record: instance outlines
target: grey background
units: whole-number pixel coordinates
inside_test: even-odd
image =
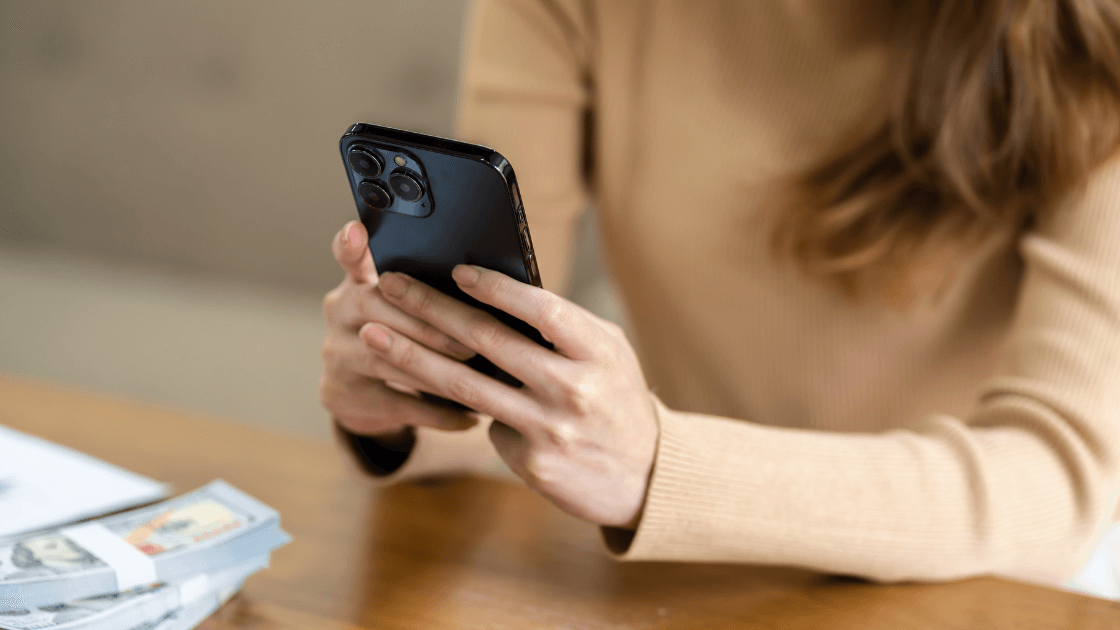
[[[342,277],[329,251],[330,238],[355,214],[337,151],[338,136],[353,122],[368,121],[440,135],[452,133],[463,26],[469,7],[464,1],[190,2],[114,0],[99,2],[6,1],[0,9],[0,373],[143,400],[326,439],[328,424],[316,396],[322,326],[319,300]],[[594,225],[586,219],[571,298],[617,320],[617,312],[596,258]]]
[[[451,133],[465,3],[453,1],[399,2],[161,2],[119,0],[107,2],[7,2],[0,5],[0,108],[5,122],[0,131],[0,231],[7,240],[52,243],[68,249],[211,273],[319,289],[337,281],[337,269],[324,243],[353,213],[337,151],[338,138],[350,123],[366,120],[442,135]]]

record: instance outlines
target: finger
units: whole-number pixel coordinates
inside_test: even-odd
[[[536,391],[547,392],[554,388],[565,360],[522,335],[484,311],[470,306],[435,289],[424,283],[399,273],[384,273],[379,280],[378,291],[406,313],[428,323],[452,338],[459,340],[471,350],[477,352]]]
[[[497,453],[512,471],[521,478],[527,480],[529,476],[526,464],[526,456],[529,444],[522,434],[503,422],[494,420],[489,427],[488,432],[489,437]]]
[[[553,343],[559,353],[570,358],[579,360],[592,358],[597,355],[600,349],[594,340],[602,339],[602,328],[582,309],[569,301],[543,289],[517,281],[504,274],[473,265],[459,265],[453,271],[453,277],[460,288],[472,297],[512,315],[533,326],[548,340]]]
[[[386,386],[399,392],[410,395],[419,397],[421,395],[421,391],[415,387],[407,386],[399,382],[396,382],[392,380],[383,381]]]
[[[322,355],[324,366],[324,372],[345,379],[356,377],[361,377],[394,382],[410,390],[418,390],[422,385],[386,362],[363,341],[360,335],[342,335],[334,334],[327,337],[323,342]]]
[[[418,398],[427,386],[385,362],[365,344],[358,335],[328,335],[323,344],[324,373],[329,378],[334,378],[344,382],[372,380],[379,381],[389,388]]]
[[[366,361],[379,375],[382,380],[393,380],[411,388],[420,389],[422,384],[417,382],[395,367],[387,363],[381,355],[373,349],[373,338],[376,334],[373,328],[376,324],[370,322],[363,326],[357,337],[357,341],[361,348],[355,348],[355,352],[362,352],[358,360]],[[433,348],[426,343],[422,344],[457,361],[464,361],[474,356],[474,352],[451,340],[454,347],[450,349]],[[461,352],[458,348],[462,348]]]
[[[454,401],[504,422],[523,433],[535,432],[542,416],[538,404],[521,389],[514,388],[414,342],[409,338],[383,326],[374,325],[369,334],[371,346],[396,368],[426,385],[423,390]]]
[[[395,305],[385,302],[383,298],[378,300],[381,304],[367,303],[367,311],[361,314],[365,319],[362,327],[371,322],[384,324],[433,350],[460,361],[473,357],[477,352],[466,346],[428,321],[405,312]]]
[[[362,327],[371,322],[383,323],[436,351],[458,360],[467,360],[477,353],[425,321],[408,314],[386,300],[375,286],[347,287],[343,286],[331,291],[324,300],[324,315],[329,325],[351,332],[358,332]]]
[[[368,245],[368,235],[363,225],[358,221],[349,221],[336,235],[332,243],[332,250],[336,259],[353,281],[360,283],[372,283],[376,281],[376,271]]]
[[[351,432],[362,435],[373,435],[399,429],[405,426],[421,426],[450,431],[466,430],[477,424],[477,419],[470,414],[443,406],[433,404],[411,395],[399,392],[374,379],[358,378],[344,381],[327,377],[320,381],[320,397],[325,407]]]

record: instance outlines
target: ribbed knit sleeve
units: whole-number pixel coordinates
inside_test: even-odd
[[[999,371],[985,383],[972,411],[963,418],[931,412],[919,423],[880,433],[837,433],[774,427],[744,421],[669,410],[660,404],[660,443],[642,520],[627,549],[615,549],[625,560],[678,560],[787,564],[881,580],[940,580],[990,573],[1049,583],[1065,580],[1085,561],[1093,543],[1115,517],[1120,486],[1120,162],[1114,161],[1047,223],[1039,225],[1019,241],[1025,270]]]
[[[576,1],[480,0],[474,3],[461,76],[457,137],[489,146],[505,156],[515,168],[544,288],[562,295],[568,287],[575,222],[587,203],[586,167],[588,110],[590,97],[588,18],[582,6]]]

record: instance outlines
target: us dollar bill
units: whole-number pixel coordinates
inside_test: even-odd
[[[185,611],[203,606],[209,606],[232,595],[246,578],[269,565],[269,556],[263,556],[217,573],[199,575],[177,583],[163,583],[140,587],[126,591],[37,607],[33,609],[0,610],[0,630],[117,630],[148,625],[152,627]]]
[[[28,608],[127,590],[140,584],[120,584],[122,560],[103,549],[99,550],[84,536],[78,536],[78,529],[111,538],[111,547],[123,541],[129,554],[149,559],[154,574],[149,582],[174,582],[193,575],[220,571],[267,554],[291,539],[280,528],[276,511],[221,480],[217,480],[194,492],[163,502],[95,520],[75,528],[61,528],[0,544],[0,607]]]
[[[201,599],[168,612],[155,619],[132,626],[127,630],[191,630],[199,625],[231,598],[240,588],[240,584],[226,588],[218,590]]]

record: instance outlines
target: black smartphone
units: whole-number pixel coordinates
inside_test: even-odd
[[[519,281],[541,287],[541,283],[529,231],[514,171],[508,160],[495,151],[486,147],[360,122],[351,126],[340,139],[340,151],[359,216],[369,235],[369,247],[378,272],[394,271],[406,273],[457,299],[488,312],[506,324],[545,347],[552,347],[534,327],[496,308],[481,303],[459,290],[450,273],[457,264],[471,264],[498,271]],[[473,369],[518,387],[521,383],[480,355],[466,361]],[[427,398],[447,403],[451,402],[426,394]]]

